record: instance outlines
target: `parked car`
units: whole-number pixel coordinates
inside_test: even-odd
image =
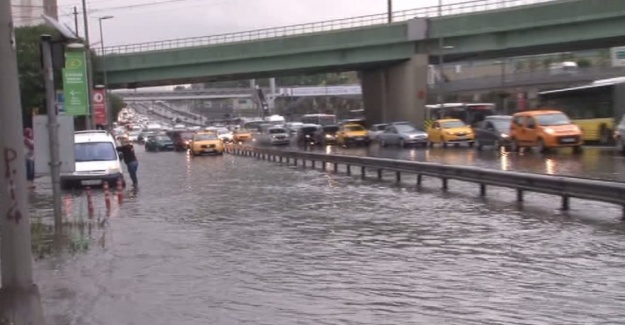
[[[512,119],[512,115],[492,115],[485,117],[484,121],[477,122],[473,128],[475,136],[476,149],[481,150],[485,146],[491,146],[497,150],[502,147],[505,148],[509,148],[511,144],[509,133],[510,133],[510,127]]]
[[[472,147],[474,143],[474,133],[470,126],[469,126],[459,119],[441,119],[434,121],[428,132],[429,143],[431,148],[435,144],[442,144],[443,148],[451,144],[457,145],[465,143]]]
[[[370,144],[371,140],[366,129],[362,125],[358,124],[345,124],[339,127],[337,134],[337,144],[347,147],[353,145],[362,145],[367,146]]]
[[[581,129],[570,120],[568,116],[560,111],[543,109],[541,110],[536,110],[520,112],[513,115],[510,131],[511,143],[513,151],[518,151],[524,148],[530,148],[535,147],[542,153],[550,151],[554,149],[566,147],[572,147],[575,153],[581,153],[583,142]]]
[[[316,131],[314,135],[315,139],[316,142],[323,145],[335,144],[336,142],[336,136],[339,129],[339,125],[328,125],[320,128]]]
[[[221,155],[224,151],[224,146],[222,141],[218,138],[217,134],[210,132],[199,132],[194,134],[189,145],[189,149],[192,156],[194,156],[211,153]]]
[[[380,146],[385,147],[389,145],[397,145],[401,147],[405,147],[408,145],[419,145],[425,147],[428,142],[428,134],[410,124],[404,123],[399,124],[393,124],[389,125],[385,128],[384,132],[379,135]]]
[[[174,143],[171,138],[166,135],[152,135],[147,137],[147,140],[144,146],[146,151],[152,152],[165,151],[174,151]]]
[[[65,189],[76,186],[99,186],[106,182],[111,186],[116,186],[117,180],[121,178],[123,183],[123,175],[116,141],[113,136],[106,131],[92,131],[79,131],[74,133],[75,163],[75,171],[71,173],[61,173],[61,187]]]

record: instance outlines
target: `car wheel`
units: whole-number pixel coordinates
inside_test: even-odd
[[[399,141],[399,147],[404,148],[406,146],[405,141],[402,137]]]
[[[442,137],[441,136],[441,141],[443,148],[447,148],[448,146],[448,145],[444,138]]]
[[[493,146],[496,151],[499,151],[501,147],[500,141],[499,140],[495,140],[494,139]]]
[[[473,147],[474,146],[474,142],[469,142],[468,145],[469,147]]]
[[[515,138],[511,139],[510,150],[513,152],[518,152],[520,151],[520,147]]]
[[[580,146],[577,146],[573,147],[573,153],[575,154],[579,154],[583,153],[583,148],[580,144]]]
[[[475,140],[476,143],[475,147],[478,151],[482,150],[482,144],[479,140]]]

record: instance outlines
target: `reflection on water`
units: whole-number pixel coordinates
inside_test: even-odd
[[[394,159],[402,159],[456,165],[466,165],[503,170],[513,170],[527,172],[603,179],[625,181],[625,158],[617,154],[612,150],[604,148],[590,147],[585,149],[584,153],[580,155],[574,154],[569,150],[562,150],[546,155],[532,151],[517,153],[493,150],[486,150],[478,151],[474,149],[465,147],[437,148],[403,148],[392,147],[382,148],[377,145],[373,145],[368,148],[342,148],[334,146],[330,148],[324,148],[322,152],[346,155],[379,157]],[[312,151],[320,151],[313,147]],[[293,151],[297,148],[289,148]]]

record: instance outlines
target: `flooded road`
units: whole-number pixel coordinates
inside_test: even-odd
[[[520,153],[502,152],[485,149],[481,151],[468,147],[432,148],[405,148],[391,147],[383,148],[374,143],[370,148],[359,147],[351,148],[342,148],[337,146],[319,147],[310,149],[314,151],[347,155],[368,156],[395,159],[403,159],[455,165],[467,165],[502,170],[511,170],[536,173],[592,178],[608,180],[625,181],[625,158],[611,148],[601,147],[586,147],[583,154],[577,155],[566,149],[562,149],[557,152],[549,154],[541,154],[533,152]],[[298,150],[297,146],[290,146],[289,150]]]
[[[426,179],[422,190],[414,190],[414,181],[406,177],[403,186],[310,170],[234,156],[192,158],[182,153],[138,153],[141,188],[136,197],[127,197],[106,222],[102,213],[102,193],[95,191],[96,214],[93,225],[70,230],[63,250],[39,251],[35,271],[49,324],[180,324],[277,324],[616,324],[625,319],[625,227],[619,220],[620,208],[591,202],[573,201],[571,214],[559,213],[552,197],[527,194],[527,204],[521,209],[514,204],[514,191],[490,190],[488,199],[479,199],[476,186],[451,181],[449,194],[440,193],[436,180]],[[50,221],[45,202],[50,191],[42,185],[32,197],[40,202],[32,208],[36,220]],[[89,221],[84,215],[84,196],[66,196],[66,206],[72,208],[71,218]]]

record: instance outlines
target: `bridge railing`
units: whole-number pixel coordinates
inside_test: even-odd
[[[402,173],[417,174],[417,185],[421,186],[423,176],[436,178],[440,179],[443,190],[448,190],[448,180],[455,180],[479,184],[481,196],[486,196],[486,185],[509,188],[516,190],[518,202],[522,202],[524,198],[524,192],[531,192],[561,196],[561,210],[568,210],[570,206],[570,197],[615,204],[623,207],[623,217],[625,217],[625,183],[581,178],[496,170],[469,166],[460,166],[380,158],[349,156],[286,150],[236,145],[226,146],[226,152],[237,155],[256,157],[265,160],[298,165],[298,160],[304,168],[308,160],[315,169],[315,162],[320,163],[319,167],[325,171],[330,164],[337,173],[339,164],[344,166],[348,176],[352,173],[351,167],[360,167],[361,178],[365,178],[367,170],[376,172],[378,180],[382,178],[384,170],[395,172],[396,181],[400,183]]]
[[[388,13],[377,14],[294,25],[207,36],[175,39],[115,46],[105,48],[103,53],[100,49],[96,50],[98,54],[124,54],[140,52],[156,51],[201,46],[275,38],[344,29],[362,27],[388,23]],[[474,12],[499,9],[554,1],[558,0],[473,0],[458,3],[427,7],[398,11],[392,13],[393,22],[405,21],[417,17],[423,18],[471,13]]]

